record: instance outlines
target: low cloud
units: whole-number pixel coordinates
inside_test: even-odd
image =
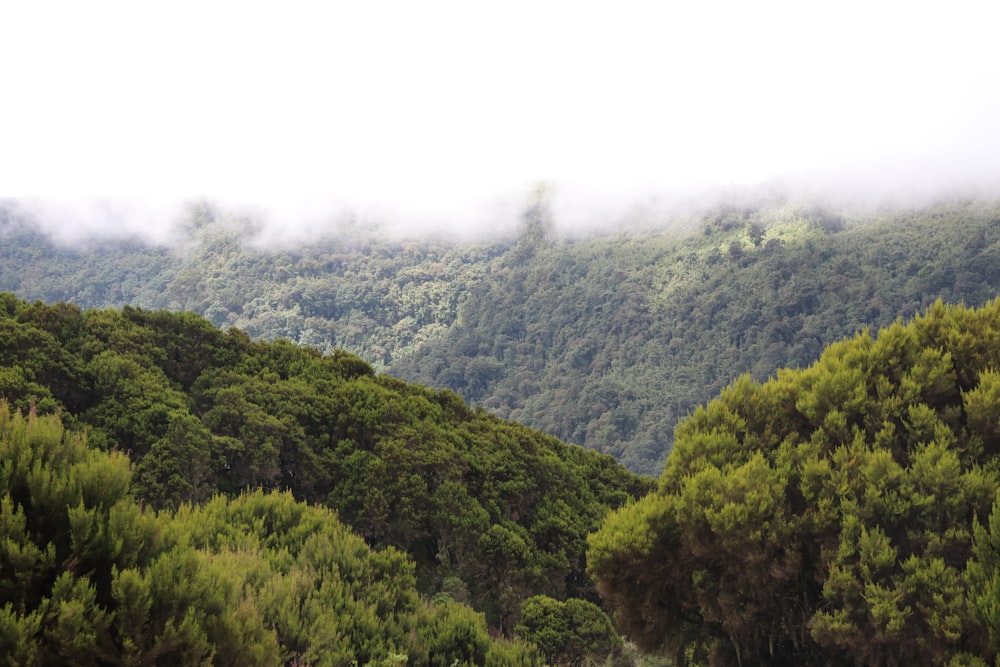
[[[664,218],[729,188],[772,187],[855,200],[885,198],[918,202],[962,189],[991,194],[1000,179],[1000,66],[993,53],[993,16],[966,2],[945,8],[851,2],[820,9],[799,2],[625,4],[612,10],[573,3],[512,3],[490,10],[462,3],[363,3],[267,10],[244,4],[178,2],[155,13],[138,4],[97,1],[52,19],[42,3],[23,3],[8,14],[0,61],[10,64],[10,103],[0,110],[0,197],[13,197],[48,230],[67,243],[134,234],[169,242],[192,200],[265,221],[259,242],[278,245],[372,226],[410,238],[445,233],[465,238],[511,231],[535,183],[550,182],[555,226],[568,234]]]
[[[20,220],[36,226],[59,243],[70,245],[85,245],[114,239],[137,238],[147,242],[163,244],[174,242],[187,208],[186,202],[179,199],[159,200],[148,198],[65,196],[51,197],[23,197],[0,200],[0,205]]]

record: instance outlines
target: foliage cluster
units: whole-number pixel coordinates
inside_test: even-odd
[[[402,548],[414,559],[419,590],[427,595],[446,594],[487,614],[491,624],[509,629],[517,620],[521,601],[533,595],[598,599],[585,569],[586,538],[608,511],[650,490],[653,481],[634,476],[605,455],[564,444],[552,437],[468,407],[451,391],[435,391],[380,375],[358,357],[339,351],[329,355],[284,341],[254,342],[237,329],[224,333],[200,316],[132,308],[86,311],[64,304],[27,303],[0,293],[0,393],[23,411],[58,414],[69,427],[87,431],[90,445],[128,457],[134,467],[134,493],[147,506],[168,510],[251,489],[290,491],[297,500],[328,507],[372,545]]]
[[[184,221],[184,243],[175,247],[145,245],[133,240],[89,244],[75,248],[58,245],[12,214],[0,212],[0,287],[24,298],[73,302],[85,307],[135,306],[199,312],[217,326],[237,326],[256,339],[284,338],[328,352],[342,347],[400,378],[458,392],[467,402],[616,458],[634,471],[657,475],[670,448],[676,423],[744,372],[761,381],[782,367],[803,367],[813,362],[826,345],[868,327],[880,328],[926,308],[936,299],[979,306],[1000,291],[1000,211],[996,202],[948,201],[922,208],[834,209],[780,198],[754,203],[735,201],[702,212],[686,235],[654,226],[584,238],[556,239],[544,200],[533,201],[524,214],[520,237],[486,242],[398,241],[358,227],[266,251],[253,242],[259,223],[201,205],[192,207]]]
[[[220,496],[201,506],[183,505],[175,512],[144,511],[130,494],[130,465],[124,454],[90,449],[81,436],[65,432],[56,416],[23,416],[0,401],[0,659],[17,665],[360,665],[524,665],[537,664],[534,647],[519,642],[491,640],[483,617],[464,605],[424,603],[416,591],[413,562],[394,548],[373,551],[330,511],[295,501],[289,493],[250,492],[231,499]]]
[[[502,242],[459,244],[431,238],[418,241],[396,239],[362,227],[341,225],[307,243],[289,241],[270,243],[263,240],[265,231],[258,219],[221,210],[205,202],[191,204],[181,222],[176,243],[156,245],[134,238],[85,240],[74,245],[53,240],[16,209],[7,210],[0,206],[0,290],[49,303],[68,301],[86,308],[119,308],[128,306],[199,313],[221,328],[237,327],[256,339],[271,340],[282,338],[329,353],[346,348],[381,370],[440,333],[454,321],[469,287],[488,276],[492,260],[509,248]]]
[[[562,601],[544,595],[528,598],[522,606],[522,618],[517,627],[518,636],[538,647],[549,663],[555,665],[579,665],[600,655],[610,660],[621,651],[623,644],[607,615],[594,603],[576,598]]]
[[[645,649],[667,649],[679,664],[992,665],[1000,653],[997,592],[1000,579],[1000,372],[1000,300],[978,309],[937,304],[908,324],[896,323],[872,336],[867,332],[829,347],[815,364],[802,370],[784,370],[762,385],[745,375],[682,423],[656,492],[612,514],[590,541],[589,566],[623,633]]]

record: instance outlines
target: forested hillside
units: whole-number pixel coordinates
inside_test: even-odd
[[[12,210],[5,213],[0,251],[0,287],[23,297],[101,307],[128,305],[198,311],[220,327],[237,326],[256,339],[286,338],[324,351],[345,348],[392,375],[430,386],[452,389],[473,405],[613,456],[635,471],[657,474],[671,445],[676,422],[744,372],[761,381],[781,367],[810,365],[826,345],[868,327],[880,327],[924,309],[937,298],[977,306],[1000,292],[1000,205],[996,201],[950,200],[917,209],[837,207],[775,196],[761,201],[737,199],[673,219],[657,220],[622,231],[568,238],[557,234],[544,198],[529,203],[516,238],[462,243],[440,239],[397,241],[374,230],[341,228],[305,244],[266,249],[253,243],[259,223],[202,205],[192,207],[182,224],[180,245],[155,247],[132,241],[107,241],[72,248],[53,243]]]
[[[590,542],[589,565],[623,632],[647,649],[668,650],[677,664],[750,665],[992,665],[1000,654],[1000,349],[1000,300],[976,310],[937,303],[916,320],[833,344],[811,367],[782,371],[763,384],[743,376],[678,426],[675,446],[654,493],[610,516]]]
[[[284,341],[255,342],[237,329],[225,333],[196,314],[136,309],[83,311],[69,304],[31,304],[0,293],[0,394],[23,414],[58,415],[69,429],[86,432],[89,447],[113,454],[133,471],[129,492],[147,507],[185,512],[184,507],[257,489],[289,492],[297,501],[335,510],[337,516],[374,547],[397,547],[413,559],[416,590],[427,596],[468,603],[485,614],[491,625],[509,633],[520,618],[521,603],[540,594],[559,600],[597,600],[593,585],[585,573],[585,539],[607,512],[649,491],[652,481],[632,475],[609,456],[563,444],[555,438],[467,406],[454,392],[433,390],[377,374],[359,357],[338,351],[329,355]]]
[[[173,243],[158,245],[138,239],[108,237],[57,241],[42,231],[33,217],[11,204],[0,209],[0,290],[49,303],[64,301],[91,308],[131,306],[197,312],[218,326],[240,328],[253,338],[271,340],[280,337],[327,352],[348,349],[381,370],[425,340],[439,334],[454,321],[469,286],[481,280],[490,271],[490,261],[505,250],[504,243],[460,244],[429,239],[420,242],[395,240],[369,228],[332,225],[328,235],[302,242],[260,245],[261,220],[223,210],[203,202],[191,205],[179,222]]]
[[[936,298],[976,305],[1000,293],[1000,205],[954,202],[917,211],[889,211],[869,216],[794,205],[720,208],[705,216],[696,235],[626,233],[565,243],[537,243],[529,260],[511,253],[498,260],[498,271],[475,287],[448,334],[421,347],[417,354],[393,364],[390,372],[428,384],[454,388],[469,400],[570,441],[612,454],[633,470],[656,473],[670,448],[676,422],[744,372],[761,381],[780,368],[812,364],[825,346],[869,326],[879,327],[928,307]]]

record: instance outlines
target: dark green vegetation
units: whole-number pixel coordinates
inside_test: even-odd
[[[430,604],[417,595],[412,561],[395,549],[372,550],[329,510],[298,503],[289,494],[252,492],[230,500],[220,496],[204,505],[157,514],[142,510],[129,493],[130,465],[124,454],[101,452],[87,446],[82,437],[64,431],[57,417],[22,417],[0,401],[0,591],[0,655],[6,664],[29,665],[344,665],[455,664],[536,665],[534,648],[523,643],[491,640],[482,616],[457,603]]]
[[[862,215],[780,203],[767,206],[726,206],[705,214],[695,235],[633,233],[566,243],[538,244],[529,260],[512,252],[504,256],[490,280],[477,284],[448,333],[391,366],[391,372],[418,382],[456,389],[468,400],[572,442],[609,453],[633,470],[657,475],[670,448],[676,423],[744,372],[761,381],[780,368],[809,366],[826,345],[869,327],[882,327],[927,307],[936,299],[977,305],[1000,293],[1000,206],[952,203],[922,210]]]
[[[613,654],[621,649],[622,643],[607,615],[595,604],[585,600],[573,599],[562,601],[542,595],[529,598],[522,606],[522,618],[517,627],[518,635],[538,647],[550,664],[584,664],[584,660],[593,656],[604,656]]]
[[[494,626],[509,632],[519,619],[521,601],[536,595],[598,599],[584,568],[585,539],[609,510],[647,492],[652,485],[616,464],[611,457],[564,444],[552,437],[468,407],[451,391],[435,391],[376,374],[362,359],[340,351],[327,355],[283,341],[255,342],[237,329],[225,333],[198,315],[136,309],[83,311],[72,305],[30,304],[0,293],[0,394],[23,413],[58,414],[70,431],[85,431],[90,449],[79,455],[113,461],[133,478],[116,483],[115,503],[127,492],[147,507],[178,512],[171,520],[210,525],[245,522],[253,536],[217,544],[215,531],[176,538],[193,549],[218,551],[247,550],[245,567],[255,583],[272,575],[251,568],[256,549],[282,549],[284,537],[264,519],[225,519],[229,512],[299,512],[312,527],[335,516],[327,509],[295,505],[292,499],[336,511],[337,517],[395,564],[407,613],[426,614],[426,623],[452,627],[437,614],[479,628],[468,602]],[[46,543],[57,539],[48,527],[29,530],[48,567],[29,603],[14,610],[29,622],[56,575],[72,560],[75,547],[48,556]],[[35,521],[36,490],[10,491],[12,521]],[[274,556],[291,586],[298,551],[321,547],[302,543]],[[370,641],[383,652],[396,649],[421,664],[421,650],[387,637]],[[312,654],[307,641],[300,646],[278,633],[281,654]],[[134,564],[110,555],[102,564],[105,578]],[[445,611],[414,606],[417,591],[445,605]],[[256,495],[225,501],[251,489],[291,493],[280,497]],[[360,663],[376,658],[377,650],[357,648]],[[52,512],[75,508],[79,502],[59,500]],[[287,622],[307,624],[294,632],[312,637],[306,617]],[[24,577],[15,573],[3,581],[16,589]],[[107,595],[98,601],[110,613],[116,606]],[[398,626],[404,635],[416,621],[409,617]],[[279,603],[307,611],[294,597]],[[102,538],[117,544],[118,537],[96,528]],[[392,546],[406,552],[411,561],[393,555]],[[0,560],[0,575],[7,577],[9,561]],[[270,504],[281,506],[273,510],[251,508]]]
[[[688,236],[649,229],[586,239],[557,239],[542,201],[527,210],[517,239],[476,244],[394,242],[365,231],[352,241],[329,239],[286,252],[254,250],[242,222],[199,208],[191,211],[186,245],[172,249],[122,241],[69,251],[13,219],[4,221],[0,287],[51,299],[196,309],[210,317],[137,309],[82,311],[0,297],[0,389],[23,413],[54,414],[98,451],[127,453],[134,473],[127,494],[170,521],[243,502],[310,503],[318,513],[330,510],[383,555],[405,551],[412,584],[400,583],[423,622],[446,629],[452,622],[429,620],[444,604],[475,638],[485,631],[477,608],[494,629],[515,630],[554,663],[619,653],[586,575],[584,540],[611,508],[622,507],[592,540],[589,566],[626,636],[646,649],[667,649],[679,664],[990,664],[1000,652],[1000,507],[994,507],[1000,476],[1000,308],[995,301],[977,311],[933,304],[936,298],[982,306],[1000,291],[1000,205],[954,201],[918,210],[837,211],[782,202],[759,206],[723,206],[701,216]],[[657,470],[678,419],[677,444],[654,494],[628,505],[652,486],[594,454],[493,415],[514,418],[611,454],[638,470]],[[38,624],[58,592],[37,586],[34,607],[6,611],[13,637],[56,637]],[[355,659],[433,661],[391,626]],[[313,649],[289,641],[268,614],[254,612],[264,653],[275,649],[286,660]],[[395,374],[450,388],[486,408],[471,410],[458,394],[395,381],[333,345],[348,345]],[[485,652],[509,651],[528,660],[532,648],[475,641]],[[823,348],[870,325],[883,328],[876,338],[866,334]],[[287,496],[244,495],[247,489],[284,490]],[[889,324],[929,308],[913,325]],[[278,339],[282,335],[321,348],[326,354]],[[119,622],[107,596],[99,607]],[[148,567],[125,559],[117,569]],[[248,592],[262,610],[264,594]]]
[[[258,220],[221,211],[207,204],[191,205],[180,224],[174,245],[155,245],[136,239],[105,238],[64,243],[56,242],[36,227],[32,218],[0,204],[0,291],[9,291],[27,299],[51,303],[67,301],[88,309],[127,306],[197,312],[221,328],[235,326],[256,340],[283,338],[330,353],[337,349],[347,349],[382,370],[424,341],[441,334],[454,320],[470,286],[478,283],[490,272],[490,262],[507,249],[504,243],[458,245],[430,239],[420,242],[392,240],[372,229],[336,226],[329,234],[300,244],[285,244],[268,249],[256,243],[263,228]]]
[[[907,325],[896,323],[872,336],[867,332],[830,346],[812,367],[784,371],[762,384],[743,376],[678,426],[675,445],[655,493],[613,513],[591,539],[588,560],[603,597],[613,606],[620,629],[645,649],[668,649],[678,664],[753,665],[994,665],[1000,652],[1000,394],[1000,300],[978,309],[937,304]]]
[[[370,230],[346,228],[303,245],[265,250],[251,244],[257,225],[203,206],[192,207],[182,224],[183,243],[175,247],[148,246],[135,241],[97,242],[72,249],[55,244],[12,213],[0,213],[0,289],[47,302],[70,301],[85,307],[134,306],[196,311],[223,328],[234,324],[254,338],[285,338],[329,352],[339,346],[404,380],[455,390],[469,403],[613,456],[635,471],[656,475],[671,445],[675,423],[744,372],[761,381],[781,367],[805,367],[814,361],[826,345],[870,326],[878,328],[928,307],[936,298],[978,306],[1000,292],[1000,208],[996,202],[951,201],[919,209],[834,209],[778,198],[760,204],[732,203],[666,223],[687,233],[652,226],[582,239],[557,239],[544,201],[535,202],[524,214],[519,237],[488,242],[393,241]]]

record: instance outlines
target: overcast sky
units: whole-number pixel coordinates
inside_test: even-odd
[[[543,178],[569,191],[600,193],[670,192],[701,184],[753,183],[791,174],[859,174],[934,183],[996,179],[1000,174],[1000,63],[995,40],[1000,11],[994,2],[607,2],[389,2],[353,0],[349,2],[40,2],[0,4],[0,196],[121,197],[156,200],[208,196],[262,204],[337,201],[429,215],[459,214]]]

